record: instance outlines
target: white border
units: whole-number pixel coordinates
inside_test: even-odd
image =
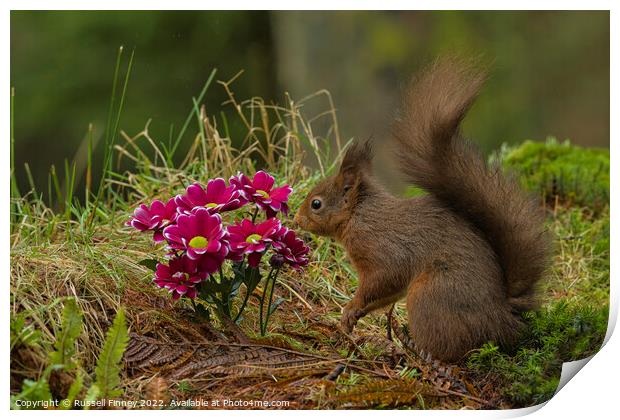
[[[61,1],[48,2],[24,0],[7,2],[8,6],[2,27],[3,39],[2,47],[5,58],[10,56],[10,10],[45,9],[112,10],[117,9],[147,10],[156,9],[160,10],[241,9],[254,9],[258,6],[265,9],[280,10],[290,9],[323,10],[365,9],[372,10],[409,9],[413,7],[418,10],[514,10],[518,9],[541,10],[553,9],[570,10],[611,10],[611,139],[617,139],[618,127],[616,117],[619,89],[615,75],[619,74],[618,57],[618,20],[617,2],[600,0],[582,1],[536,1],[530,0],[497,2],[476,0],[460,1],[422,1],[410,2],[387,0],[376,2],[364,0],[339,2],[320,0],[305,3],[286,1],[263,1],[259,3],[247,1],[232,2],[211,2],[178,0],[174,2],[157,0],[147,1],[109,0],[105,2]],[[606,418],[617,411],[615,404],[618,393],[616,385],[620,372],[616,355],[620,353],[620,346],[617,334],[610,336],[618,314],[618,289],[612,280],[609,339],[601,351],[543,407],[533,412],[529,418]],[[414,416],[451,418],[457,415],[461,418],[503,418],[520,416],[533,411],[532,409],[503,411],[451,412],[434,411],[430,412],[391,411],[387,412],[372,410],[354,412],[354,416],[366,417],[388,415],[392,417],[410,418]],[[338,411],[326,411],[294,412],[260,411],[220,411],[205,413],[194,411],[183,412],[184,416],[200,416],[236,418],[251,416],[259,419],[282,415],[303,418],[327,417],[334,418],[343,415]],[[7,279],[5,290],[1,297],[4,310],[0,321],[3,337],[7,337],[1,350],[5,364],[0,403],[5,410],[9,410],[9,352],[8,348],[9,324],[8,313],[10,305]],[[0,102],[0,111],[3,127],[5,152],[0,154],[3,171],[7,174],[0,188],[3,197],[9,197],[9,101],[5,99]],[[9,206],[7,200],[1,210],[3,247],[2,266],[5,273],[9,274]],[[611,140],[611,201],[612,215],[618,203],[615,193],[618,176],[617,167],[612,163],[617,160],[618,148]],[[130,416],[135,419],[144,416],[162,417],[181,413],[166,411],[113,411],[115,416]],[[56,412],[36,412],[10,411],[11,416],[19,417],[37,415],[57,416]],[[615,240],[620,232],[615,221],[611,226],[611,253],[613,262]],[[3,69],[6,95],[10,86],[10,67],[6,63]],[[107,416],[113,412],[91,411],[88,416]],[[81,416],[83,412],[62,412],[63,417]],[[615,279],[615,264],[611,264],[611,274]]]

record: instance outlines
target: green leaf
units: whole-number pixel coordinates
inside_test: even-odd
[[[26,324],[26,316],[23,312],[11,317],[10,324],[10,331],[11,335],[10,342],[11,351],[17,344],[22,344],[26,346],[38,346],[41,333],[38,329],[37,331],[32,324]]]
[[[269,309],[269,314],[273,313],[284,301],[285,303],[285,299],[281,297],[279,297],[279,298],[274,301],[276,302],[273,302]]]
[[[206,280],[201,283],[200,284],[200,289],[201,295],[206,296],[204,297],[209,296],[213,297],[214,296],[222,291],[222,285],[210,280]]]
[[[236,295],[241,285],[244,282],[242,278],[238,278],[235,276],[236,277],[231,280],[233,281],[227,280],[230,284],[230,293],[231,297]]]
[[[54,345],[55,351],[50,354],[50,363],[55,364],[64,365],[66,370],[74,366],[71,360],[75,353],[75,342],[80,334],[82,325],[82,314],[80,309],[73,298],[66,300],[64,307],[60,331],[56,335],[56,341]]]
[[[122,394],[121,390],[117,389],[120,383],[121,361],[128,342],[128,335],[124,310],[121,308],[116,316],[112,326],[107,332],[104,346],[98,358],[97,365],[95,370],[96,378],[95,384],[99,389],[101,397],[105,398],[118,396]]]
[[[253,291],[258,284],[259,284],[262,279],[259,268],[255,268],[247,266],[243,275],[243,282],[247,285],[248,289]]]
[[[99,398],[101,394],[101,391],[99,387],[95,384],[93,384],[88,390],[85,396],[84,401],[84,409],[87,410],[89,409],[91,405],[94,406],[94,404]]]
[[[154,259],[145,259],[140,261],[139,260],[138,264],[146,267],[152,270],[152,271],[156,271],[156,267],[159,262],[158,260]]]
[[[83,389],[83,375],[79,371],[74,381],[70,387],[68,391],[66,399],[61,402],[59,408],[62,409],[71,409],[78,395]]]
[[[11,400],[12,408],[15,409],[21,409],[22,407],[16,405],[16,401],[19,400],[48,402],[54,399],[53,398],[49,386],[47,378],[48,375],[44,374],[38,381],[27,379],[23,381],[22,389],[20,393],[14,396]],[[41,407],[31,407],[40,409]]]

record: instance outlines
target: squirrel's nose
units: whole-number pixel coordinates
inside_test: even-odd
[[[298,211],[293,218],[294,227],[300,227],[300,216]]]

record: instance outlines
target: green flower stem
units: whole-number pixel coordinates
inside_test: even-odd
[[[274,271],[274,268],[272,267],[266,279],[264,288],[263,293],[261,297],[259,309],[259,320],[261,335],[264,336],[265,334],[266,326],[264,325],[263,318],[263,314],[264,302],[269,283],[270,280]]]
[[[266,332],[268,317],[269,308],[267,309],[267,313],[264,319],[263,317],[264,305],[265,299],[269,285],[274,273],[275,269],[272,267],[266,279],[264,288],[263,293],[261,297],[259,311],[259,319],[261,335],[264,336]]]
[[[246,306],[249,299],[250,294],[251,296],[251,292],[248,288],[246,291],[246,295],[242,304],[237,314],[234,319],[235,324],[237,322]]]
[[[274,310],[271,309],[273,298],[273,294],[275,286],[280,269],[281,268],[277,268],[274,273],[272,279],[270,292],[265,322],[265,333],[269,322],[269,319]]]
[[[224,277],[222,268],[220,266],[219,270],[220,284],[222,285],[226,284],[228,288],[224,289],[222,286],[222,301],[225,302],[225,306],[227,315],[230,319],[232,317],[230,307],[231,307],[230,298],[232,291],[232,283],[227,283],[225,277]]]
[[[228,298],[225,291],[220,286],[220,295],[219,299],[215,297],[216,293],[212,294],[218,308],[218,312],[221,312],[225,316],[231,319],[231,316]],[[209,278],[212,283],[222,286],[224,283],[218,283],[217,279],[213,275],[209,275]]]
[[[259,209],[258,204],[255,208],[254,212],[252,216],[252,223],[255,223],[256,218],[258,214]]]
[[[258,283],[256,280],[256,276],[258,275],[258,268],[250,268],[250,276],[249,280],[246,285],[246,295],[237,315],[236,315],[233,322],[237,322],[246,306],[252,293],[255,289]]]

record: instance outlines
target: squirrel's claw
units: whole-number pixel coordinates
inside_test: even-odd
[[[359,319],[364,316],[363,312],[359,309],[353,309],[346,306],[343,310],[343,314],[341,320],[341,326],[344,331],[348,334],[352,332]]]

